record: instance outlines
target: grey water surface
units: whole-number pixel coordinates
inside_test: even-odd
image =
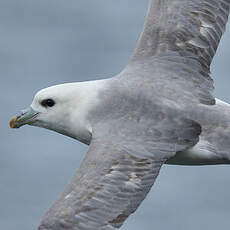
[[[0,0],[0,137],[0,230],[35,230],[39,223],[41,217],[51,204],[59,195],[78,167],[88,147],[64,136],[45,130],[32,127],[24,127],[18,130],[10,130],[8,124],[10,117],[30,104],[36,91],[45,87],[66,82],[82,81],[106,78],[119,73],[128,61],[136,44],[139,35],[141,31],[149,0],[10,0]],[[164,229],[179,230],[201,230],[205,229],[214,230],[218,229],[225,230],[230,230],[230,166],[210,166],[194,167],[164,166],[155,185],[146,199],[135,214],[130,217],[121,229],[143,230]],[[228,24],[227,31],[222,40],[212,66],[212,73],[215,80],[215,96],[230,103],[230,28]]]

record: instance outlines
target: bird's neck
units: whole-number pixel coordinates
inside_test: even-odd
[[[90,111],[91,111],[96,107],[97,107],[100,102],[100,90],[105,87],[106,81],[107,80],[96,80],[98,81],[93,81],[74,83],[75,85],[76,83],[76,91],[78,92],[77,103],[76,101],[77,106],[75,107],[71,113],[70,119],[69,122],[68,133],[65,133],[65,135],[69,136],[77,140],[86,144],[89,144],[91,140],[92,132],[92,125],[90,122],[89,117]]]

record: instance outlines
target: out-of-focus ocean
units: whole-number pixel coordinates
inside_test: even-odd
[[[129,60],[142,28],[149,0],[36,0],[0,0],[0,151],[0,229],[9,230],[35,230],[39,223],[41,217],[51,204],[59,195],[78,167],[88,147],[66,137],[47,130],[30,127],[24,127],[18,130],[10,130],[8,124],[10,117],[30,104],[36,91],[45,87],[60,83],[107,78],[119,73]],[[164,166],[155,185],[146,199],[135,214],[130,217],[121,229],[144,230],[163,229],[184,230],[201,230],[205,229],[214,230],[218,229],[225,230],[230,230],[230,166],[183,167],[175,166]],[[212,74],[215,80],[215,96],[230,103],[230,31],[227,25],[227,31],[222,40],[212,66]]]

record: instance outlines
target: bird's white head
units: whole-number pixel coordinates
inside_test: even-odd
[[[24,110],[18,115],[14,117],[10,120],[10,124],[11,128],[18,128],[26,124],[41,127],[52,130],[65,135],[76,139],[87,144],[91,141],[91,126],[89,120],[87,119],[89,110],[93,108],[98,102],[98,98],[97,96],[98,90],[102,84],[101,85],[101,81],[91,81],[89,82],[71,83],[53,86],[39,91],[35,96],[31,105],[28,109]]]

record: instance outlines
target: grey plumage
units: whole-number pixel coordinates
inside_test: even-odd
[[[213,104],[214,101],[211,95],[213,87],[213,83],[210,77],[210,65],[219,43],[221,37],[224,32],[229,12],[229,0],[177,0],[152,0],[151,4],[143,32],[138,45],[131,61],[143,59],[158,55],[166,55],[170,51],[177,52],[170,59],[172,65],[177,64],[181,70],[186,69],[191,72],[195,71],[201,74],[195,73],[188,73],[184,76],[192,75],[196,75],[194,79],[196,86],[200,87],[200,90],[193,88],[194,94],[196,91],[203,103],[209,104]],[[184,63],[184,67],[180,65]],[[177,54],[180,56],[176,58]]]
[[[193,151],[191,153],[191,148],[185,151],[179,152],[175,156],[171,158],[166,162],[167,164],[186,165],[207,165],[226,164],[230,164],[230,107],[227,103],[219,102],[212,106],[201,105],[200,109],[194,118],[202,127],[202,132],[199,138],[199,143],[195,146]],[[203,150],[205,154],[201,155],[199,154],[198,150]]]
[[[169,50],[179,52],[181,56],[188,56],[198,60],[202,67],[203,73],[206,77],[209,74],[210,66],[212,59],[215,54],[217,48],[222,35],[224,33],[229,11],[229,0],[172,0],[174,1],[166,0],[152,0],[151,4],[143,32],[136,50],[133,56],[133,59],[140,59],[140,57],[149,57],[158,54],[166,53]]]
[[[132,119],[123,118],[120,122],[116,120],[116,128],[111,129],[111,125],[104,120],[103,123],[96,123],[100,127],[95,127],[97,134],[93,135],[89,150],[80,168],[60,199],[54,204],[44,218],[39,230],[46,229],[112,229],[119,228],[127,217],[134,212],[149,191],[155,180],[159,172],[161,165],[178,150],[182,149],[186,146],[191,146],[198,141],[197,137],[200,132],[200,126],[194,122],[183,121],[175,114],[170,120],[166,117],[162,116],[157,116],[154,121],[159,123],[158,127],[152,127],[153,123],[144,119],[143,124],[140,120],[139,126],[136,122],[136,116]],[[144,123],[152,126],[147,129],[142,127]],[[126,128],[133,125],[133,131]],[[176,128],[173,130],[174,136],[172,133],[172,128]],[[164,126],[165,130],[160,129]],[[127,134],[128,138],[124,138]]]
[[[208,128],[207,119],[215,120],[214,130],[224,124],[211,117],[210,112],[215,110],[215,100],[212,95],[213,87],[213,82],[210,76],[210,65],[217,48],[220,39],[224,31],[228,16],[230,4],[230,0],[152,0],[144,30],[134,54],[126,68],[117,76],[107,80],[105,86],[100,92],[100,104],[89,112],[88,120],[92,125],[92,138],[88,152],[79,169],[62,195],[53,205],[42,220],[39,230],[110,230],[119,228],[130,214],[134,212],[148,193],[158,174],[161,166],[178,152],[185,151],[197,143],[201,132],[204,128],[202,139],[212,143],[214,137],[204,129]],[[222,144],[216,145],[217,151],[224,152]]]

